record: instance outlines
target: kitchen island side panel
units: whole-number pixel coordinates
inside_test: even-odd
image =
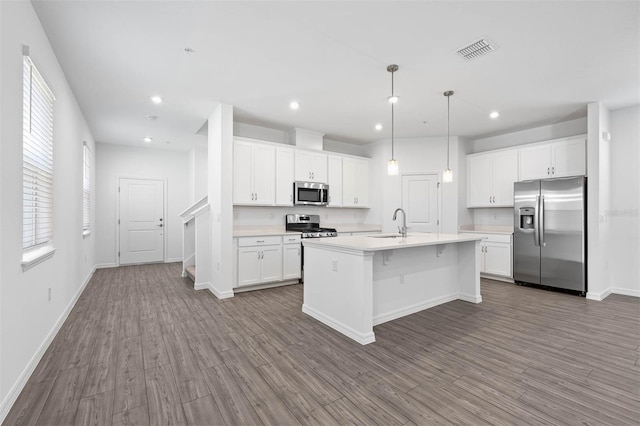
[[[320,249],[313,247],[305,247],[304,301],[302,311],[307,314],[362,344],[374,342],[372,305],[373,307],[372,274],[372,266],[373,252],[367,252],[327,248]]]

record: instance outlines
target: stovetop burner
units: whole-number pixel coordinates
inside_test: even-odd
[[[337,236],[337,231],[333,228],[321,228],[319,225],[319,215],[306,215],[290,214],[286,216],[286,231],[294,231],[301,232],[301,238],[307,238],[333,237]]]

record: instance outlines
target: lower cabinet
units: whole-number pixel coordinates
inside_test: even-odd
[[[300,236],[283,236],[283,249],[282,270],[283,268],[282,280],[298,279],[301,278],[301,245]]]
[[[276,237],[250,237],[238,239],[238,280],[237,285],[238,287],[282,280],[282,241],[280,236]]]
[[[480,269],[481,275],[490,278],[498,279],[506,281],[513,281],[512,235],[508,234],[484,234],[472,233],[476,236],[480,236],[484,238],[480,243],[481,251],[481,262]]]
[[[237,283],[235,287],[241,287],[262,284],[272,283],[301,278],[301,247],[299,235],[287,236],[242,237],[238,238],[237,251]]]

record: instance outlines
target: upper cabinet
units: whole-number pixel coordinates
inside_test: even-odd
[[[327,183],[327,155],[323,153],[319,153],[307,151],[303,151],[295,150],[295,181],[307,181],[312,182]]]
[[[328,162],[327,175],[327,183],[329,186],[329,200],[328,207],[341,207],[343,198],[343,157],[335,155],[328,155],[327,158]]]
[[[343,167],[342,182],[342,207],[349,207],[368,208],[369,176],[369,161],[366,159],[361,159],[350,157],[344,157],[342,163]],[[331,193],[331,186],[329,192]]]
[[[468,196],[467,201],[467,207],[508,207],[513,206],[513,183],[518,180],[518,149],[513,149],[476,154],[467,155]]]
[[[525,180],[583,175],[586,175],[586,157],[585,153],[586,145],[586,139],[584,135],[549,142],[537,144],[520,149],[520,173],[519,180]]]
[[[275,204],[279,206],[293,206],[294,161],[294,150],[290,148],[285,148],[277,147],[276,149],[275,170]]]
[[[268,145],[264,145],[236,139],[234,142],[233,173],[234,177],[233,194],[233,200],[234,204],[254,205],[273,205],[275,202],[275,147]]]

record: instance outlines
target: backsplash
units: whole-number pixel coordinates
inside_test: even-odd
[[[320,222],[321,226],[341,224],[363,224],[368,211],[369,210],[365,209],[331,208],[327,207],[305,207],[301,206],[293,207],[258,207],[234,206],[233,212],[234,218],[234,227],[280,226],[284,227],[286,214],[316,214],[320,216]]]
[[[476,208],[474,209],[469,209],[472,211],[473,221],[474,225],[490,225],[513,226],[513,208]]]

